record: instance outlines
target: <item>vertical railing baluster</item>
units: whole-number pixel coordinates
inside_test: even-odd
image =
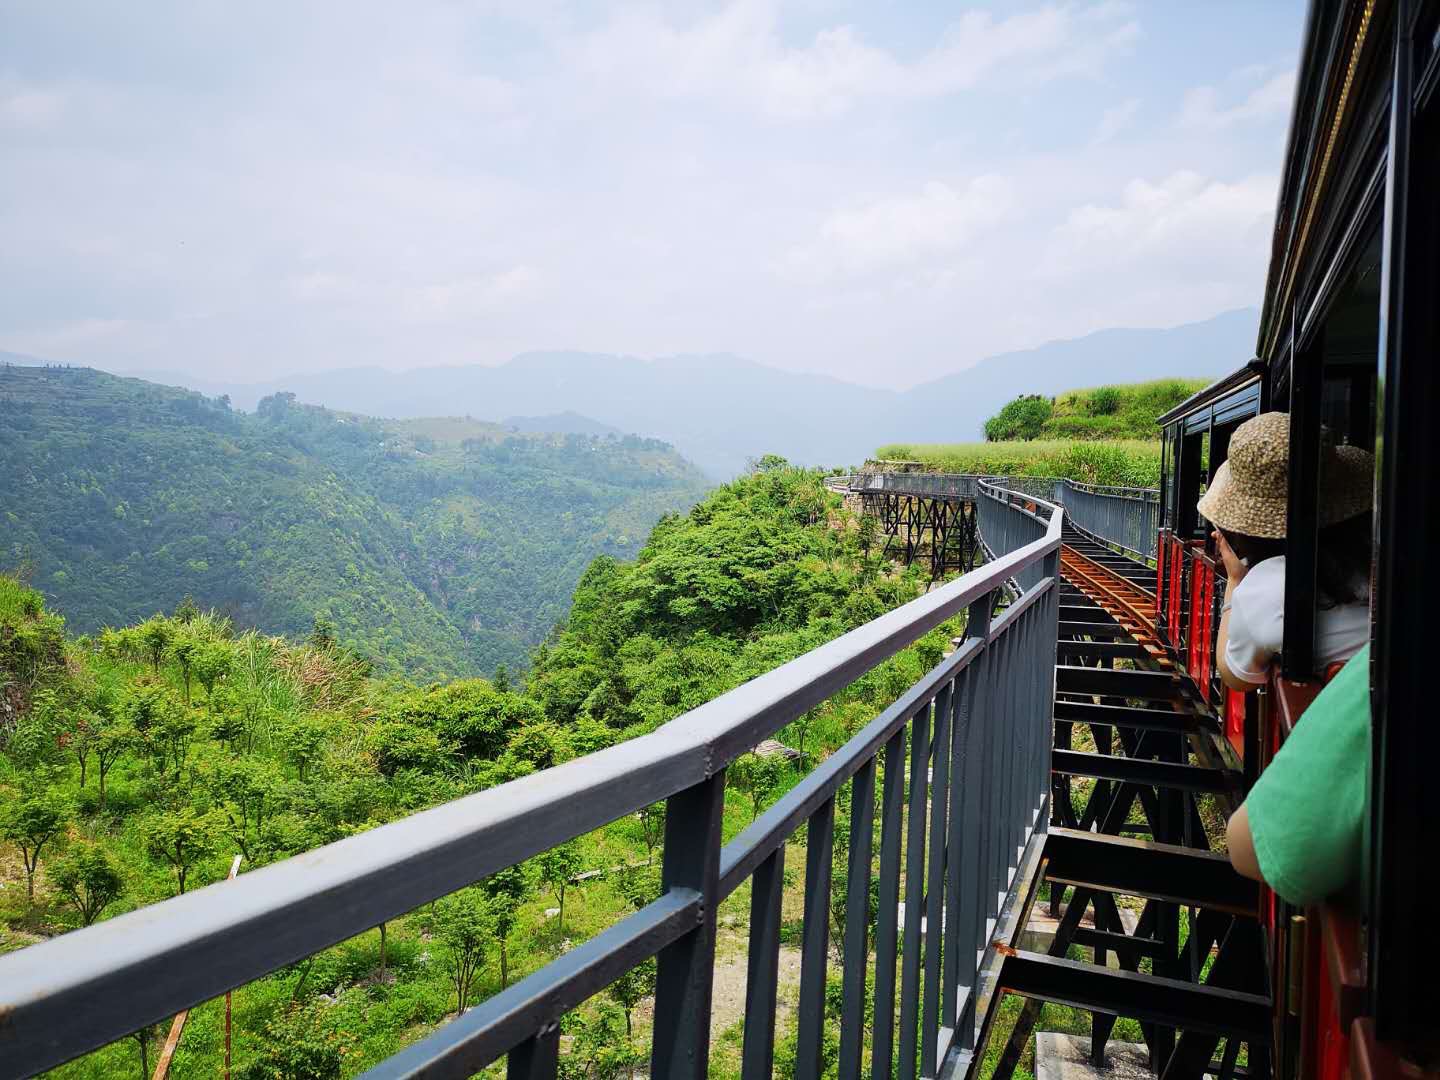
[[[1008,894],[1011,864],[1014,859],[1020,827],[1020,767],[1021,727],[1024,717],[1024,694],[1022,685],[1027,675],[1021,665],[1019,626],[1016,622],[1007,634],[1006,655],[1006,682],[1010,713],[1007,725],[1007,765],[1006,840],[1003,859],[1000,864],[1001,881],[1000,891]]]
[[[751,911],[742,1067],[742,1080],[770,1080],[773,1070],[774,1040],[783,890],[785,847],[783,843],[757,867],[752,882]]]
[[[507,1080],[554,1080],[558,1072],[560,1028],[558,1023],[548,1023],[538,1032],[511,1050],[507,1056],[506,1071]]]
[[[707,1075],[715,945],[719,863],[725,775],[724,770],[667,799],[662,877],[662,889],[693,888],[703,896],[702,924],[662,950],[658,958],[651,1076],[699,1080]]]
[[[929,832],[929,850],[927,866],[923,1012],[921,1026],[921,1077],[933,1077],[937,1072],[936,1055],[941,1014],[941,987],[940,983],[944,916],[944,887],[946,826],[949,786],[950,729],[952,709],[953,682],[941,687],[935,700]]]
[[[946,847],[946,872],[941,1019],[942,1026],[952,1027],[956,1025],[958,991],[962,970],[960,946],[962,936],[960,927],[962,876],[962,862],[966,849],[964,843],[965,800],[968,781],[965,736],[968,726],[968,697],[970,674],[968,668],[957,676],[952,697],[950,746],[950,803]]]
[[[929,704],[915,714],[912,728],[910,757],[907,842],[905,860],[905,917],[903,937],[898,1077],[908,1080],[916,1075],[918,1007],[921,949],[920,942],[923,899],[926,822],[927,767],[929,755]]]
[[[863,1053],[866,977],[868,965],[868,930],[873,838],[875,759],[871,757],[856,773],[852,782],[850,840],[845,917],[845,936],[842,1007],[838,1072],[840,1080],[859,1080]]]
[[[826,986],[828,973],[829,929],[833,844],[834,797],[824,802],[809,819],[807,827],[807,856],[803,921],[801,978],[798,1008],[797,1056],[795,1074],[797,1080],[819,1080],[822,1070]]]
[[[999,919],[999,895],[1003,890],[1003,867],[1007,861],[1006,847],[1009,835],[1009,823],[1007,817],[1009,797],[1009,762],[1011,743],[1010,729],[1013,721],[1013,690],[1008,663],[1011,635],[1006,631],[993,642],[992,686],[995,690],[995,740],[992,744],[997,751],[992,759],[996,779],[994,805],[994,842],[990,848],[988,906],[987,915]]]
[[[872,1077],[876,1080],[891,1080],[894,1034],[899,889],[902,860],[902,827],[905,781],[905,730],[903,726],[888,742],[885,750],[882,807],[880,875],[876,940],[874,1030],[872,1048]]]
[[[965,894],[972,905],[969,931],[978,950],[984,945],[988,912],[988,860],[993,827],[994,756],[991,750],[995,729],[992,685],[993,653],[989,641],[991,616],[994,594],[988,594],[980,603],[970,605],[968,619],[976,628],[973,635],[984,638],[985,647],[972,664],[972,677],[975,687],[972,709],[975,737],[972,743],[976,760],[976,777],[972,802],[975,844],[972,854],[967,857],[967,872],[971,880]]]

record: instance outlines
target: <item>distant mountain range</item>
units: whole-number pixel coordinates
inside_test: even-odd
[[[603,436],[625,434],[621,430],[573,411],[568,411],[544,416],[511,416],[502,421],[502,426],[523,433],[552,433]]]
[[[461,414],[485,418],[512,417],[506,423],[528,431],[545,422],[558,425],[550,430],[592,432],[579,422],[662,438],[715,478],[731,477],[764,453],[777,453],[802,464],[843,465],[859,463],[883,443],[979,440],[983,421],[1017,393],[1055,394],[1073,388],[1173,376],[1216,377],[1238,368],[1253,355],[1259,312],[1249,307],[1169,329],[1112,329],[988,358],[965,370],[901,391],[864,387],[824,375],[778,370],[730,355],[685,355],[654,360],[576,352],[532,352],[496,366],[427,367],[398,373],[374,367],[332,370],[251,384],[232,384],[172,373],[128,373],[157,382],[179,384],[212,396],[227,394],[237,408],[253,409],[261,398],[282,389],[329,408],[397,418]],[[880,356],[875,364],[903,368],[905,358]]]

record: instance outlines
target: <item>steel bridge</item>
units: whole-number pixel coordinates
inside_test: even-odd
[[[859,500],[861,512],[876,519],[885,539],[883,553],[900,558],[907,566],[920,559],[930,565],[932,582],[955,570],[966,571],[977,566],[984,556],[974,509],[981,484],[1021,492],[1065,508],[1068,526],[1108,549],[1108,555],[1119,554],[1141,562],[1154,559],[1159,502],[1159,490],[1089,485],[1061,478],[992,476],[981,474],[952,474],[886,471],[862,473],[828,478],[827,488]]]
[[[504,1057],[510,1078],[556,1077],[562,1017],[651,956],[659,960],[650,1076],[691,1079],[707,1076],[718,906],[746,882],[751,886],[742,1076],[752,1080],[773,1075],[786,844],[804,829],[805,857],[795,1076],[820,1077],[828,1035],[837,1039],[839,1077],[967,1077],[987,1041],[1007,1038],[997,1076],[1009,1075],[1046,1000],[1092,1011],[1094,1056],[1101,1057],[1118,1015],[1139,1020],[1159,1076],[1233,1075],[1243,1046],[1250,1076],[1267,1075],[1270,1015],[1255,918],[1259,891],[1208,848],[1216,802],[1223,812],[1240,785],[1212,718],[1187,696],[1183,682],[1145,649],[1094,576],[1107,573],[1112,592],[1151,573],[1114,550],[1144,551],[1144,506],[1102,510],[1123,495],[1065,486],[1062,503],[972,477],[970,490],[927,493],[968,502],[987,562],[903,606],[638,738],[214,885],[0,957],[0,1075],[35,1074],[317,952],[516,863],[661,801],[666,805],[660,897],[372,1069],[367,1077],[464,1077]],[[720,833],[726,769],[735,759],[945,621],[964,613],[966,626],[955,650],[727,844]],[[847,788],[851,838],[843,883],[849,913],[838,965],[830,941],[834,816]],[[1033,910],[1043,899],[1059,922],[1045,953],[1018,947]],[[1006,992],[1028,999],[1012,1032],[993,1031]],[[1087,559],[1089,580],[1062,569],[1062,551]],[[831,974],[841,979],[838,1001],[826,992]],[[1141,909],[1127,933],[1124,908]]]

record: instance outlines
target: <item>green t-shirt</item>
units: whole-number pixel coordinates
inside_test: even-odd
[[[1314,903],[1342,889],[1360,876],[1370,754],[1369,645],[1343,666],[1302,715],[1296,727],[1252,789],[1246,801],[1250,829],[1259,867],[1266,882],[1286,900],[1298,906]]]

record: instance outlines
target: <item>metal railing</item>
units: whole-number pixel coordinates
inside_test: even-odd
[[[905,472],[858,474],[850,477],[848,490],[860,493],[888,493],[906,495],[975,499],[983,485],[1016,491],[1065,508],[1069,523],[1143,561],[1154,560],[1159,519],[1159,489],[1094,485],[1053,477],[1007,476]]]
[[[928,496],[947,496],[956,498],[973,499],[977,493],[979,483],[984,477],[969,474],[910,473],[874,473],[857,475],[853,480],[852,490],[859,492],[876,492]]]
[[[1159,491],[1151,489],[1095,486],[1064,480],[1060,500],[1065,507],[1070,523],[1100,540],[1118,547],[1142,560],[1155,560],[1159,514]]]
[[[839,1077],[858,1078],[864,1055],[865,1017],[873,1011],[871,1054],[876,1076],[934,1076],[947,1053],[974,1043],[977,979],[995,920],[1028,837],[1046,827],[1062,511],[992,488],[983,501],[994,561],[633,740],[211,886],[0,957],[0,1075],[25,1075],[49,1068],[303,958],[663,799],[666,803],[661,897],[372,1069],[371,1077],[465,1077],[508,1054],[509,1077],[555,1077],[561,1017],[652,956],[659,958],[650,1076],[703,1077],[707,1072],[717,907],[747,879],[753,879],[743,1060],[745,1078],[770,1077],[773,1057],[785,844],[804,825],[807,845],[797,1043],[797,1076],[819,1076],[826,1016],[833,823],[840,789],[849,784],[851,829],[846,884],[849,918],[844,929]],[[728,844],[720,840],[726,767],[740,755],[945,621],[963,612],[969,616],[961,645]],[[995,618],[1005,584],[1014,578],[1028,587]],[[869,918],[872,885],[880,897],[876,918]]]

